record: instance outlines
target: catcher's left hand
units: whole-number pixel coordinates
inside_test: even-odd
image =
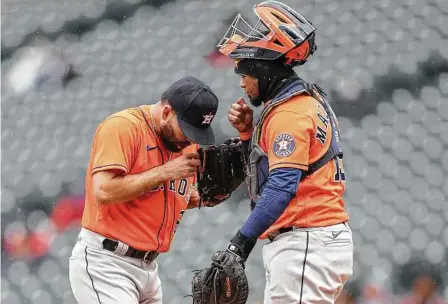
[[[218,251],[212,258],[212,263],[210,267],[196,272],[192,280],[193,304],[244,304],[247,300],[249,291],[247,278],[245,274],[243,260],[239,255],[235,254],[228,250],[223,251]]]
[[[199,207],[204,206],[212,207],[220,203],[229,198],[231,194],[244,180],[245,176],[244,172],[245,166],[243,147],[240,138],[232,138],[226,140],[224,143],[218,146],[213,145],[206,148],[200,148],[198,151],[201,161],[201,165],[198,171],[197,178],[198,191],[201,198],[201,202]]]

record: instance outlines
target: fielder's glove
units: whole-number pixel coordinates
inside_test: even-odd
[[[243,304],[247,301],[249,289],[248,282],[246,277],[242,260],[239,256],[228,251],[218,251],[212,258],[212,263],[210,267],[196,272],[192,281],[192,290],[193,304]]]
[[[218,146],[213,145],[206,148],[200,148],[198,151],[201,161],[201,165],[198,171],[197,178],[197,187],[201,200],[199,207],[204,206],[211,207],[220,203],[229,198],[231,194],[245,179],[245,161],[242,143],[239,138],[226,139],[224,143]]]
[[[210,267],[196,272],[192,280],[193,304],[242,304],[246,303],[248,296],[248,284],[244,269],[245,269],[244,263],[257,242],[257,238],[250,238],[243,235],[239,231],[231,240],[226,250],[216,252],[212,258],[212,263]]]

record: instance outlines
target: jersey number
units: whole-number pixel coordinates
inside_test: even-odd
[[[334,160],[334,161],[336,168],[336,172],[334,176],[334,180],[337,182],[345,182],[346,180],[346,178],[343,166],[342,161],[340,158],[336,157]]]

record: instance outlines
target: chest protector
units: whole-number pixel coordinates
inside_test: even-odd
[[[343,155],[342,146],[340,140],[340,131],[337,123],[337,119],[332,109],[326,99],[326,95],[318,85],[313,84],[309,84],[300,79],[285,88],[265,107],[256,123],[249,147],[249,159],[247,171],[247,182],[249,186],[249,193],[253,203],[257,202],[267,182],[269,174],[269,169],[268,156],[260,147],[259,142],[262,131],[263,124],[271,111],[277,106],[291,99],[292,97],[303,94],[307,94],[317,100],[323,107],[328,115],[332,128],[332,132],[331,143],[328,149],[321,158],[308,166],[308,171],[302,173],[301,181],[322,167],[331,160],[338,157],[342,159]]]

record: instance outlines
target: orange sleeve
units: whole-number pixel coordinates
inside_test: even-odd
[[[314,132],[314,124],[312,118],[307,115],[295,113],[296,112],[281,111],[283,112],[274,113],[272,117],[267,123],[265,135],[266,150],[268,155],[270,171],[274,169],[283,167],[296,168],[303,170],[308,170],[311,139]]]
[[[138,141],[137,132],[134,125],[128,119],[121,117],[113,117],[104,121],[98,128],[94,136],[93,165],[92,174],[101,171],[114,169],[122,171],[125,174],[127,174],[135,161],[136,153],[135,153]]]

